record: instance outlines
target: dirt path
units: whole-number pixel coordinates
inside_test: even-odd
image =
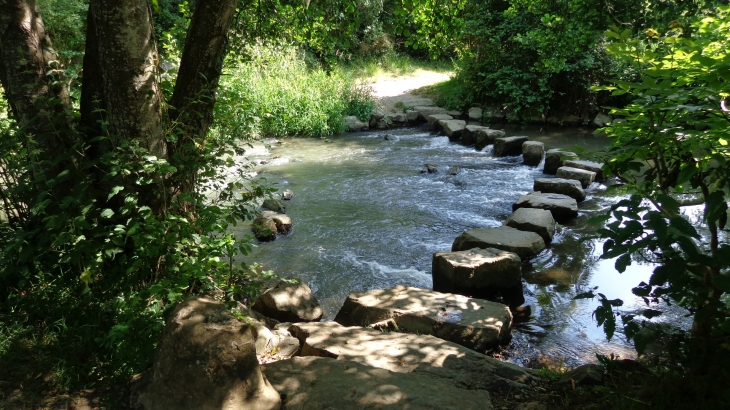
[[[422,87],[445,81],[450,78],[450,74],[419,69],[407,76],[387,77],[375,79],[371,85],[373,89],[374,96],[378,99],[379,108],[385,112],[392,112],[395,108],[395,104],[400,101],[404,102],[408,106],[407,101],[423,98],[411,92]]]

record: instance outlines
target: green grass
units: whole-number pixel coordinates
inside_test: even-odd
[[[438,83],[418,89],[417,92],[423,95],[434,99],[435,103],[439,106],[451,110],[466,110],[473,104],[467,91],[467,87],[459,77],[456,76],[447,81]]]

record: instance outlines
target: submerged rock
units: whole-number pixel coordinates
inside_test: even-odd
[[[510,332],[512,316],[507,306],[497,303],[465,296],[398,285],[392,288],[367,292],[354,292],[350,294],[334,320],[345,326],[367,326],[382,322],[389,321],[396,325],[402,330],[412,333],[428,334],[480,351],[488,349],[508,342],[512,336]]]

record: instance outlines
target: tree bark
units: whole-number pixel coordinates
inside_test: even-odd
[[[99,75],[94,70],[100,70],[104,105],[110,134],[124,139],[139,141],[140,145],[158,157],[166,158],[166,147],[162,117],[162,96],[157,79],[157,48],[154,40],[150,9],[147,0],[90,0],[89,8],[93,21],[92,28],[97,41],[98,60],[90,57],[84,68],[93,77]],[[87,92],[85,109],[89,109],[89,99],[98,94],[94,92]],[[93,120],[87,117],[86,122]]]
[[[31,134],[45,138],[70,125],[69,118],[65,115],[70,106],[68,91],[62,78],[62,71],[38,10],[35,0],[0,0],[0,78],[14,119]]]
[[[215,96],[228,44],[228,33],[232,24],[237,4],[236,0],[198,0],[187,35],[177,79],[169,110],[170,117],[177,130],[176,139],[168,145],[171,156],[183,175],[181,191],[190,191],[194,185],[195,170],[185,169],[185,164],[197,154],[196,142],[202,145],[212,122]]]

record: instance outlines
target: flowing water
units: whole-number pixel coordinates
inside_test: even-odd
[[[543,177],[542,168],[522,165],[522,157],[494,158],[490,146],[481,152],[450,142],[446,137],[433,135],[421,128],[388,131],[396,140],[383,140],[384,132],[367,132],[339,136],[329,141],[314,139],[289,139],[268,149],[259,146],[248,154],[255,161],[269,159],[268,163],[258,168],[259,174],[281,190],[291,189],[296,196],[285,204],[294,224],[292,233],[273,242],[260,244],[246,260],[258,262],[282,276],[299,278],[310,286],[326,311],[324,320],[333,319],[349,292],[391,287],[398,284],[427,288],[432,286],[431,263],[433,253],[449,251],[455,238],[467,229],[499,226],[511,213],[511,204],[521,196],[532,191],[533,178]],[[606,195],[605,186],[594,183],[587,191],[588,199],[579,205],[581,212],[578,218],[559,227],[552,245],[523,269],[527,304],[532,308],[531,321],[514,327],[512,344],[504,353],[511,361],[522,364],[545,359],[573,365],[595,360],[595,353],[632,357],[633,353],[619,334],[609,344],[591,316],[597,302],[590,300],[572,300],[573,295],[595,287],[610,298],[623,298],[626,309],[640,308],[643,302],[632,295],[630,289],[641,281],[648,281],[652,267],[635,262],[621,275],[614,270],[612,260],[600,260],[602,245],[598,240],[586,239],[595,229],[587,224],[587,220],[608,208],[618,197]],[[609,143],[585,130],[546,131],[536,127],[507,130],[508,135],[528,135],[530,139],[544,142],[547,148],[571,148],[578,145],[590,151],[604,147]],[[436,174],[420,173],[426,163],[438,166]],[[453,166],[461,167],[457,176],[448,175],[446,171]],[[239,233],[251,234],[247,226],[242,226]]]

